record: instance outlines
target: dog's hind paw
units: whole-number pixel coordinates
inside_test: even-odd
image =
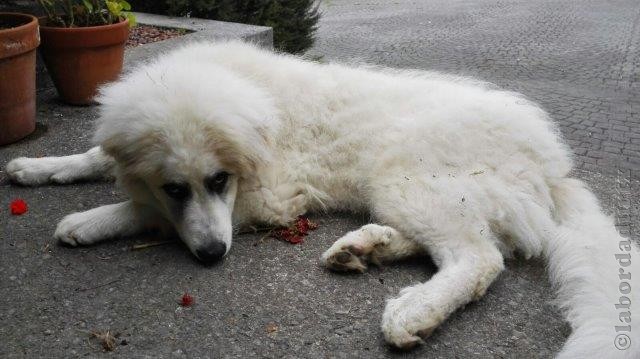
[[[330,269],[338,271],[351,271],[364,272],[367,267],[367,263],[379,264],[377,250],[389,244],[391,238],[394,234],[395,230],[390,227],[373,224],[363,226],[360,230],[350,232],[335,242],[322,256],[322,261],[324,265]]]
[[[417,286],[406,288],[402,291],[400,297],[394,299],[388,300],[382,319],[381,329],[387,342],[398,349],[407,350],[412,348],[419,344],[423,343],[423,339],[428,338],[444,319],[444,316],[435,308],[430,307],[424,300],[424,294]]]
[[[363,257],[362,251],[357,247],[351,246],[347,246],[336,251],[328,250],[322,257],[323,264],[329,269],[337,271],[356,271],[362,273],[367,269],[366,261]]]

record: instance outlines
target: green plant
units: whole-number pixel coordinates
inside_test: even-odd
[[[126,0],[38,0],[39,4],[46,14],[48,26],[67,27],[83,27],[113,24],[128,18],[131,26],[135,25],[135,16],[130,12],[131,6]]]
[[[274,29],[274,44],[276,48],[287,52],[296,53],[302,52],[312,46],[317,25],[320,16],[317,0],[129,0],[141,11],[176,16],[187,16],[258,25],[269,26]]]

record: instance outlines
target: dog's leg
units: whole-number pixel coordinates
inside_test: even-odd
[[[97,146],[82,154],[59,157],[27,158],[23,157],[14,159],[7,164],[6,170],[10,178],[15,182],[24,185],[34,186],[50,182],[55,183],[70,183],[75,181],[111,177],[114,164],[113,158],[104,153],[101,148]]]
[[[363,272],[367,267],[366,262],[377,264],[384,261],[391,261],[411,256],[417,254],[424,253],[423,247],[417,243],[407,239],[398,231],[388,226],[383,226],[375,224],[370,224],[362,227],[358,230],[350,232],[336,241],[322,256],[322,261],[324,265],[333,270],[344,271],[356,271]]]
[[[466,180],[458,180],[454,177],[421,179],[417,176],[399,183],[394,179],[389,179],[384,182],[374,184],[371,188],[372,213],[380,222],[393,227],[405,237],[419,244],[431,257],[438,270],[427,282],[403,289],[397,298],[388,300],[382,319],[381,329],[388,343],[399,348],[408,349],[420,343],[422,338],[428,337],[451,313],[473,300],[479,300],[504,267],[502,254],[497,246],[498,241],[492,233],[485,217],[487,213],[483,193]],[[378,180],[385,181],[385,177],[379,175]]]
[[[421,338],[426,338],[453,312],[473,300],[477,300],[482,297],[489,286],[504,268],[502,255],[492,243],[482,238],[477,238],[478,234],[460,233],[459,236],[468,236],[462,241],[452,241],[449,246],[447,242],[429,247],[429,252],[440,270],[427,282],[403,289],[397,298],[388,300],[382,319],[382,330],[387,342],[401,349],[408,349],[421,342]]]
[[[75,213],[68,215],[61,220],[57,226],[54,237],[60,241],[72,246],[92,244],[107,239],[118,237],[132,235],[142,231],[149,226],[149,220],[152,214],[146,207],[140,207],[136,205],[131,201],[125,201],[125,202],[98,207],[84,212]]]

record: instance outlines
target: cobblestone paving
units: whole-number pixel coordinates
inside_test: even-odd
[[[403,68],[431,69],[476,77],[522,93],[543,105],[560,125],[564,136],[576,154],[576,167],[588,171],[611,173],[633,178],[640,178],[640,2],[633,0],[606,2],[598,0],[489,0],[371,1],[331,0],[322,2],[323,17],[320,24],[316,45],[309,53],[313,56],[321,56],[326,60],[352,60]]]

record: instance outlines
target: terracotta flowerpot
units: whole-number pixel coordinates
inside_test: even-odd
[[[13,13],[0,13],[0,145],[14,142],[33,132],[35,128],[36,99],[36,49],[40,41],[38,33],[38,22],[36,18],[29,15]]]
[[[115,24],[102,26],[67,28],[46,26],[46,19],[41,18],[40,32],[42,39],[40,50],[46,66],[61,98],[68,103],[78,105],[84,105],[92,103],[98,87],[103,84],[115,80],[122,71],[125,45],[129,32],[129,21],[125,20]]]

